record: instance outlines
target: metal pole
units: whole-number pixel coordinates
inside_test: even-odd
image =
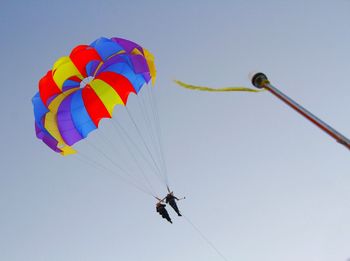
[[[258,73],[253,76],[252,80],[252,84],[256,87],[260,89],[264,88],[270,92],[278,98],[284,102],[303,116],[313,123],[332,137],[339,143],[345,146],[350,150],[350,140],[327,124],[307,110],[287,96],[280,91],[272,85],[270,83],[266,75],[262,73]]]

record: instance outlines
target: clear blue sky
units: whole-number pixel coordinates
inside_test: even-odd
[[[179,194],[188,198],[180,203],[183,211],[230,261],[344,261],[350,257],[350,170],[350,153],[268,93],[200,93],[181,89],[171,82],[176,78],[192,83],[213,86],[250,85],[247,75],[250,71],[260,70],[268,74],[274,84],[345,135],[350,136],[349,106],[350,44],[350,0],[272,1],[207,1],[117,1],[2,1],[0,11],[1,96],[0,209],[0,260],[13,261],[111,261],[119,260],[168,261],[221,260],[184,219],[174,218],[174,225],[169,225],[159,218],[154,210],[154,200],[125,185],[117,177],[106,175],[72,158],[58,157],[35,138],[31,98],[36,91],[38,81],[60,56],[67,55],[74,46],[89,43],[101,36],[111,37],[116,36],[134,40],[154,53],[158,74],[156,89],[165,156],[172,187]]]

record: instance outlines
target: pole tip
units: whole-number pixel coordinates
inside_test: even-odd
[[[264,88],[263,85],[263,83],[267,83],[265,82],[269,80],[268,79],[266,75],[263,73],[259,72],[257,73],[253,76],[251,82],[252,80],[252,84],[256,87],[260,89]]]

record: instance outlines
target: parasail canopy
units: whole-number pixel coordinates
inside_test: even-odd
[[[138,94],[141,89],[145,84],[150,82],[154,84],[156,73],[153,55],[143,47],[131,41],[120,38],[107,38],[101,37],[89,45],[78,45],[71,51],[70,55],[59,58],[53,66],[39,82],[39,90],[32,99],[34,110],[36,136],[55,152],[67,155],[76,153],[72,145],[87,137],[90,132],[98,128],[100,120],[104,118],[111,118],[115,105],[126,105],[130,93]]]

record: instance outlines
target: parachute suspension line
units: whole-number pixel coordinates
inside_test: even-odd
[[[158,115],[158,111],[156,107],[156,100],[153,96],[153,93],[151,88],[147,88],[147,93],[150,101],[152,114],[154,121],[155,128],[157,132],[157,133],[159,148],[161,155],[162,162],[166,173],[166,167],[164,153],[162,147],[161,131],[160,126],[160,120]]]
[[[219,256],[224,260],[227,261],[229,261],[218,249],[207,237],[203,234],[197,226],[195,226],[193,222],[186,216],[182,215],[185,219],[192,227],[200,236]]]
[[[127,149],[129,153],[133,159],[139,171],[139,172],[142,176],[149,188],[152,192],[154,194],[155,194],[155,190],[152,185],[144,170],[141,166],[139,161],[130,148],[124,140],[123,141],[123,142],[127,148]]]
[[[82,158],[89,164],[94,167],[98,170],[102,170],[105,171],[101,173],[106,174],[105,170],[108,173],[113,174],[113,176],[117,176],[125,184],[135,188],[141,192],[150,196],[154,197],[156,195],[150,191],[141,186],[135,182],[126,178],[126,177],[120,174],[121,173],[117,171],[107,167],[103,164],[97,161],[95,161],[85,154],[79,153],[80,154],[76,154],[78,158],[79,156]]]
[[[143,121],[145,124],[151,143],[156,144],[156,140],[153,129],[153,125],[148,114],[147,107],[144,102],[142,98],[140,96],[140,99],[137,99],[138,106],[143,115]],[[156,148],[154,148],[155,154],[155,156],[159,159],[158,155],[157,151],[158,152]],[[157,163],[162,163],[160,162],[159,162]],[[155,147],[154,145],[153,147]],[[162,167],[161,165],[160,167]],[[163,173],[163,170],[162,171]]]
[[[124,144],[126,145],[128,151],[132,157],[134,161],[137,168],[138,168],[139,172],[132,172],[135,173],[140,173],[145,181],[145,185],[148,186],[148,190],[152,192],[152,194],[155,194],[155,191],[146,175],[145,175],[144,171],[140,166],[138,161],[132,151],[122,138]],[[101,130],[99,133],[100,137],[101,136],[109,142],[114,149],[115,151],[120,152],[120,151],[116,146],[112,140],[105,135],[104,134]],[[137,179],[138,179],[139,174],[138,176],[137,174],[133,176]],[[104,142],[106,142],[105,140]]]
[[[113,117],[112,119],[112,123],[114,127],[117,131],[122,133],[133,146],[131,146],[131,148],[135,148],[139,154],[147,164],[151,170],[151,171],[157,178],[162,184],[163,182],[159,172],[158,171],[152,161],[151,163],[150,161],[140,149],[137,145],[131,138],[126,131],[118,122],[113,120]],[[126,140],[125,142],[127,143]]]
[[[102,170],[100,169],[107,171],[107,173],[116,174],[120,179],[121,181],[130,186],[136,189],[145,194],[155,197],[155,195],[154,195],[148,191],[147,191],[136,184],[135,183],[128,180],[117,172],[110,169],[96,161],[92,159],[88,156],[83,154],[84,153],[79,152],[79,153],[75,155],[78,160],[82,162],[86,162],[88,164],[92,166],[98,170]],[[106,174],[106,172],[101,172],[105,174]]]
[[[124,161],[120,161],[116,160],[121,153],[120,149],[116,146],[112,140],[105,135],[103,133],[101,129],[100,132],[95,136],[99,138],[105,146],[106,147],[99,146],[101,150],[102,150],[108,155],[110,155],[111,160],[115,161],[117,164],[122,163],[123,168],[129,172],[127,173],[133,173],[133,168],[131,167],[130,166],[129,162]],[[110,149],[112,153],[109,153],[109,149]]]
[[[143,99],[141,97],[141,102],[138,100],[139,107],[142,112],[143,112],[144,116],[145,125],[149,128],[151,135],[150,136],[152,141],[155,145],[154,144],[154,149],[156,153],[158,160],[159,158],[159,163],[162,170],[163,175],[165,176],[165,172],[164,164],[163,164],[161,152],[160,147],[158,134],[156,128],[155,119],[153,116],[153,121],[148,112],[149,110],[146,105]],[[166,177],[165,177],[165,181],[166,181]],[[147,102],[150,103],[151,101]],[[149,124],[147,124],[148,121]],[[155,128],[154,130],[152,129]]]
[[[129,111],[127,107],[125,107],[128,115],[129,115],[130,118],[132,122],[136,129],[136,130],[141,138],[142,141],[152,160],[153,162],[160,174],[161,176],[161,171],[153,156],[153,155],[150,150],[141,132],[132,116]]]
[[[90,145],[92,147],[104,157],[109,161],[117,168],[123,173],[131,177],[132,175],[118,164],[114,161],[105,153],[101,150],[95,145],[87,140],[86,139],[86,144]],[[128,181],[131,183],[140,188],[141,187],[134,182],[130,181]],[[118,173],[121,178],[123,176],[118,172],[114,172],[117,173]],[[149,192],[147,193],[153,196],[151,192]],[[125,177],[122,178],[126,179]]]
[[[165,155],[163,149],[162,139],[162,135],[160,123],[160,118],[159,118],[157,102],[152,91],[152,89],[148,88],[149,90],[148,92],[151,102],[150,102],[154,118],[155,118],[156,127],[160,146],[161,155],[162,157],[161,158],[163,162],[166,180],[167,185],[169,186],[169,181],[167,168],[165,159]]]
[[[129,174],[125,169],[118,164],[103,151],[94,144],[87,140],[87,144],[89,144],[91,146],[103,156],[109,161],[116,167],[123,172],[127,174]]]
[[[118,136],[122,138],[121,139],[124,145],[127,149],[135,164],[143,178],[145,182],[148,186],[151,191],[155,194],[155,191],[150,181],[140,163],[139,159],[136,157],[135,152],[132,151],[131,147],[126,141],[121,134],[119,130],[119,129],[115,128],[118,132]],[[115,129],[114,122],[112,120],[112,124]]]

